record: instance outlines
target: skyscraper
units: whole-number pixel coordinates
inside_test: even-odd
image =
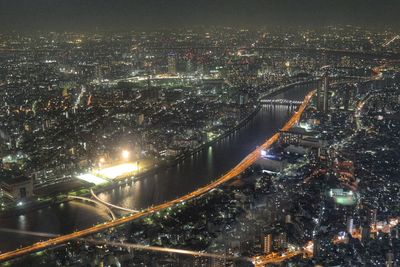
[[[270,234],[267,234],[263,236],[263,240],[262,245],[263,253],[268,254],[272,252],[272,234],[268,233]]]

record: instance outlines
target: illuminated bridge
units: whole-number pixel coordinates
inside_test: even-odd
[[[259,158],[261,151],[266,149],[276,142],[279,139],[280,133],[278,132],[268,139],[261,145],[254,150],[249,154],[239,163],[225,174],[208,184],[194,191],[176,199],[139,211],[139,212],[91,227],[68,234],[49,239],[49,240],[38,242],[26,247],[0,254],[0,261],[4,261],[40,250],[66,243],[72,240],[81,238],[85,236],[93,234],[118,226],[128,223],[148,215],[185,202],[198,197],[234,178],[252,165]],[[297,123],[308,104],[315,93],[315,90],[306,95],[303,102],[298,109],[282,128],[281,131],[286,131]]]
[[[108,207],[110,207],[118,210],[125,211],[130,213],[134,213],[139,211],[137,210],[135,210],[126,208],[119,206],[113,204],[102,200],[96,195],[92,189],[91,190],[91,194],[95,200],[96,199],[99,202]]]
[[[116,219],[116,217],[112,210],[106,205],[98,201],[94,200],[93,199],[84,197],[76,196],[69,195],[68,198],[70,199],[77,200],[81,200],[90,202],[95,204],[98,205],[106,210],[110,215],[113,221],[114,220]]]
[[[263,104],[261,105],[290,105],[288,106],[297,105],[301,105],[302,103],[302,101],[291,100],[283,99],[262,99],[259,101]]]

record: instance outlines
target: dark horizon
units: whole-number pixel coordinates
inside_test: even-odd
[[[243,27],[276,26],[294,26],[317,27],[332,25],[350,25],[378,28],[389,28],[400,29],[400,22],[396,16],[400,9],[400,1],[392,0],[375,1],[367,0],[323,0],[260,0],[246,1],[242,0],[200,1],[174,0],[168,1],[146,0],[117,0],[113,1],[99,0],[88,0],[84,1],[74,0],[0,0],[0,30],[4,32],[15,31],[91,31],[98,30],[102,31],[117,30],[193,27],[191,26],[239,26]]]

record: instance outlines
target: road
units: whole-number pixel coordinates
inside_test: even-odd
[[[288,252],[283,254],[273,253],[268,254],[264,256],[259,256],[254,258],[253,263],[255,267],[263,267],[268,264],[277,263],[279,263],[286,260],[299,255],[303,253],[300,251],[294,251],[292,252]]]
[[[265,143],[255,149],[238,164],[225,174],[218,179],[188,194],[168,202],[147,208],[134,214],[111,221],[96,225],[92,227],[54,238],[44,241],[36,243],[26,247],[0,254],[0,262],[8,260],[13,258],[18,257],[54,246],[69,242],[69,241],[106,230],[138,219],[144,216],[157,212],[200,196],[217,187],[237,176],[253,164],[258,158],[262,150],[267,148],[277,141],[280,135],[279,133],[275,133],[271,138],[267,139]],[[282,131],[286,131],[292,127],[300,118],[301,114],[303,113],[315,92],[315,90],[307,94],[299,108],[282,128]]]
[[[300,248],[296,250],[291,251],[287,251],[283,253],[278,253],[274,252],[264,255],[253,257],[252,261],[255,267],[263,267],[268,264],[274,264],[281,263],[281,262],[297,256],[301,254],[305,257],[312,257],[313,255],[313,241],[309,241],[303,248]]]

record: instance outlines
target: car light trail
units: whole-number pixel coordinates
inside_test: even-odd
[[[129,249],[144,250],[165,253],[172,253],[189,255],[194,256],[212,258],[216,258],[232,260],[237,260],[241,259],[242,260],[250,261],[253,259],[248,258],[244,258],[229,256],[221,254],[202,252],[189,250],[170,248],[164,247],[150,246],[138,244],[115,242],[106,241],[90,239],[79,239],[82,241],[99,245],[104,245],[116,247],[123,247]]]
[[[165,253],[171,253],[182,254],[201,257],[213,258],[217,258],[231,260],[244,260],[249,261],[253,260],[249,258],[229,256],[221,254],[204,252],[195,251],[189,250],[164,247],[151,246],[139,244],[116,242],[83,238],[79,238],[77,241],[85,242],[94,244],[99,245],[105,245],[115,247],[121,247],[129,249],[143,250],[150,251]],[[14,229],[4,228],[0,228],[0,232],[4,232],[11,233],[27,235],[41,237],[56,237],[60,235],[48,233],[28,231]]]

